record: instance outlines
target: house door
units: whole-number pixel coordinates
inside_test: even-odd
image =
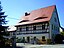
[[[25,37],[23,37],[23,41],[25,44]]]
[[[27,42],[30,42],[30,37],[28,35],[27,40]]]

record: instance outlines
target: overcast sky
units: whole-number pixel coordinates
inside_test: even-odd
[[[19,19],[23,16],[25,12],[29,12],[33,10],[45,7],[53,5],[56,5],[59,18],[60,24],[63,28],[64,26],[64,19],[63,21],[64,17],[64,0],[0,0],[1,2],[2,8],[3,6],[3,11],[6,13],[4,14],[9,16],[5,19],[9,21],[7,25],[14,25],[20,20],[16,20]]]

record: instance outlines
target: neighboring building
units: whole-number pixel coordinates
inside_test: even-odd
[[[12,26],[8,26],[7,30],[6,28],[6,33],[9,35],[3,37],[10,39],[13,38],[14,35],[15,37],[16,27]]]
[[[8,34],[9,32],[10,37],[14,36],[16,31],[16,27],[12,26],[9,26],[7,30]]]
[[[5,45],[15,46],[14,45],[15,40],[14,40],[16,36],[15,35],[16,31],[16,27],[12,26],[8,26],[7,31],[6,29],[7,36],[2,36],[4,37],[6,41],[5,40]]]
[[[61,33],[59,31],[59,27],[60,25],[58,16],[56,7],[54,4],[53,6],[49,6],[49,7],[42,8],[35,10],[31,11],[33,12],[27,13],[26,11],[25,16],[22,17],[22,18],[16,26],[17,28],[16,35],[16,39],[20,41],[18,42],[22,42],[20,43],[24,42],[31,43],[39,41],[37,40],[41,40],[46,39],[44,40],[51,39],[53,42],[54,38],[55,35]]]
[[[12,48],[16,47],[15,46],[16,41],[15,43],[16,37],[15,35],[16,31],[16,27],[14,26],[9,26],[7,32],[8,30],[9,36],[8,35],[9,38],[7,39],[11,39],[8,41],[10,41],[10,45],[14,47]]]

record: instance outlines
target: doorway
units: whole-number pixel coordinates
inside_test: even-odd
[[[30,37],[28,35],[27,40],[27,42],[30,42]]]

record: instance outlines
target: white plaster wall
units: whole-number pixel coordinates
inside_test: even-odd
[[[42,39],[42,36],[45,36],[45,39],[48,39],[49,37],[49,33],[44,33],[46,34],[25,34],[15,36],[17,37],[29,37],[27,36],[31,37],[35,37],[36,35],[36,38],[41,39]]]

